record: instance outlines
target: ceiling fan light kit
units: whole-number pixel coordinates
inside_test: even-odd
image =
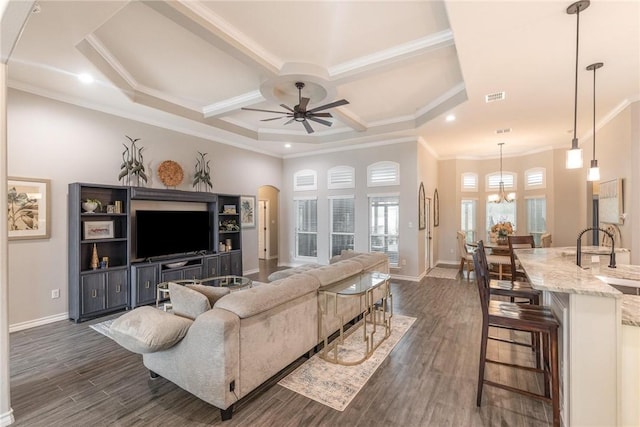
[[[305,82],[297,81],[294,86],[298,89],[298,104],[292,108],[283,103],[279,105],[287,111],[279,111],[258,109],[243,107],[243,110],[283,114],[283,116],[265,119],[260,121],[270,121],[285,118],[290,118],[284,125],[288,125],[294,121],[302,123],[308,134],[314,133],[314,129],[310,125],[309,121],[313,121],[329,127],[332,126],[332,122],[322,119],[334,117],[329,113],[320,111],[344,105],[349,104],[348,100],[343,99],[326,104],[307,110],[311,98],[302,97],[302,90],[305,86]]]

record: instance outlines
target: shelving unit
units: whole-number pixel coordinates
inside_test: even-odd
[[[130,230],[128,210],[130,202],[128,188],[76,183],[69,186],[68,212],[69,232],[69,317],[76,321],[80,321],[127,307],[129,298],[129,278]],[[93,213],[83,212],[82,202],[88,199],[98,199],[102,205]],[[104,232],[107,237],[94,238],[86,234],[86,227],[92,223],[99,228],[107,227]],[[99,261],[108,256],[108,266],[100,268],[92,268],[93,247],[95,246]],[[107,205],[114,205],[116,201],[121,202],[122,212],[106,212]]]
[[[163,281],[204,278],[230,274],[242,275],[242,262],[239,196],[187,191],[77,183],[69,184],[68,207],[69,241],[68,273],[69,317],[77,322],[100,316],[115,311],[156,302],[156,285]],[[205,203],[212,219],[212,226],[210,240],[213,250],[204,254],[171,256],[150,260],[134,260],[132,252],[132,200],[144,200],[193,203]],[[103,207],[94,213],[83,212],[82,202],[88,199],[98,199]],[[91,266],[94,244],[99,258],[108,257],[108,266],[95,269]],[[121,202],[121,212],[106,212],[106,206],[115,204],[115,200]],[[230,220],[238,225],[231,230],[220,229],[220,223]],[[231,245],[231,251],[219,252],[219,242],[226,243],[228,238]],[[94,222],[94,232],[90,235],[85,235],[85,224]],[[236,214],[224,213],[224,205],[235,207]],[[184,262],[185,265],[175,266],[175,262]]]

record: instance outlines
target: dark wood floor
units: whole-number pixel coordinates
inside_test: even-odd
[[[63,321],[11,334],[11,401],[17,426],[203,426],[207,425],[248,426],[547,426],[550,413],[548,405],[504,391],[486,387],[482,408],[476,408],[475,399],[480,331],[480,306],[474,282],[427,278],[420,282],[393,281],[394,312],[416,317],[417,321],[347,408],[339,412],[279,386],[276,378],[237,405],[232,420],[222,423],[218,410],[163,379],[150,380],[139,356],[119,347],[115,342],[89,329],[89,324],[101,321],[105,318],[79,324]],[[539,391],[539,380],[527,373],[514,375],[504,367],[488,370],[488,375]],[[521,361],[531,358],[530,351],[502,345],[490,345],[489,353],[500,358]],[[302,360],[287,369],[281,376],[294,369]]]

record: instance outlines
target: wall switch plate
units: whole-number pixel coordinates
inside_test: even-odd
[[[55,289],[51,291],[51,298],[54,299],[59,298],[60,296],[60,291],[59,289]]]

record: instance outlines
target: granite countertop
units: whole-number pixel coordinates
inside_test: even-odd
[[[593,264],[583,257],[583,269],[575,264],[575,248],[565,247],[554,248],[518,249],[516,254],[534,288],[546,291],[600,296],[623,299],[623,324],[634,326],[640,326],[640,297],[633,295],[625,295],[596,277],[603,276],[640,281],[640,265],[619,265],[614,269],[606,267],[606,263]],[[583,247],[582,253],[600,254],[598,247]]]

